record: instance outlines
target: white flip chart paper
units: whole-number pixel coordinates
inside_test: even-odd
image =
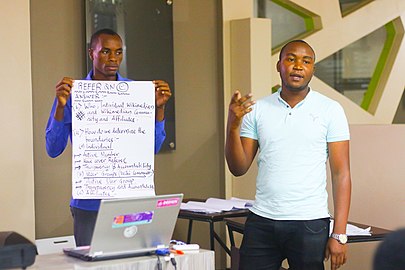
[[[155,94],[153,82],[108,81],[75,80],[71,93],[72,103],[72,143],[73,147],[72,168],[72,194],[75,199],[91,199],[120,198],[155,195],[154,184],[154,139],[155,117]]]

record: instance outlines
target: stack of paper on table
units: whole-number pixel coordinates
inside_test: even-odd
[[[361,236],[359,235],[371,236],[371,227],[366,228],[364,229],[359,227],[352,224],[347,224],[346,229],[346,234],[349,236]],[[334,221],[335,220],[331,219],[330,226],[330,233],[332,232],[333,228]]]
[[[205,202],[191,201],[186,202],[188,203],[182,203],[180,209],[194,212],[209,213],[218,213],[224,211],[228,211],[242,209],[247,209],[252,206],[253,202],[252,200],[246,200],[232,197],[231,199],[208,198]]]

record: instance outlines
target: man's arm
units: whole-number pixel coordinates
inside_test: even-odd
[[[65,124],[65,108],[67,103],[70,96],[71,90],[73,83],[73,79],[68,77],[64,77],[61,81],[58,82],[55,88],[55,99],[48,121],[46,128],[46,149],[49,156],[53,158],[59,156],[63,152],[66,147],[71,131],[71,122]]]
[[[54,113],[54,118],[59,122],[63,120],[64,118],[64,109],[70,96],[72,85],[73,87],[73,79],[69,77],[64,77],[56,86],[56,97],[57,101],[56,106]]]
[[[165,126],[165,106],[167,102],[170,98],[172,94],[168,83],[164,81],[160,80],[154,80],[153,82],[155,85],[155,104],[156,108],[155,113],[155,154],[159,152],[164,141],[166,137]]]
[[[228,166],[232,174],[236,176],[240,176],[246,173],[250,166],[258,150],[258,141],[250,138],[240,138],[240,126],[244,115],[252,111],[251,107],[255,102],[251,100],[251,93],[242,97],[239,91],[236,91],[232,97],[229,107],[225,148],[225,154]]]
[[[155,117],[156,121],[163,121],[164,119],[165,110],[165,106],[172,94],[168,83],[164,81],[160,80],[154,80],[155,88],[155,102],[156,106]]]
[[[351,178],[350,171],[349,148],[349,141],[342,141],[338,142],[334,142],[328,143],[329,155],[329,160],[331,172],[334,207],[334,222],[333,233],[340,234],[346,234],[346,229],[349,212],[351,195]],[[326,259],[331,258],[331,269],[334,270],[338,268],[346,262],[347,258],[347,246],[340,244],[337,240],[330,238],[327,245],[325,255]]]
[[[55,100],[47,124],[45,132],[46,146],[47,153],[50,157],[54,158],[60,155],[65,149],[71,132],[71,128],[70,124],[65,124],[64,120],[60,121],[56,120],[54,116],[56,111],[57,102],[55,98]]]
[[[165,126],[165,122],[164,120],[162,121],[155,121],[155,142],[154,153],[157,154],[160,150],[166,137]]]

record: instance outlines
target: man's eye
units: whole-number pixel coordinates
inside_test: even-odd
[[[108,54],[110,52],[107,50],[102,50],[101,53],[104,54]]]
[[[294,61],[294,58],[288,58],[287,61],[292,62]]]
[[[116,55],[121,55],[122,53],[122,51],[118,51],[117,50]]]

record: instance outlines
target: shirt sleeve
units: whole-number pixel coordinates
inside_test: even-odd
[[[57,102],[55,98],[50,115],[47,123],[45,135],[46,141],[46,148],[47,152],[50,157],[54,158],[60,155],[64,150],[66,148],[69,137],[71,137],[71,118],[70,101],[65,107],[64,117],[63,121],[57,121],[54,117]]]
[[[330,119],[328,127],[327,138],[327,142],[333,142],[350,140],[350,135],[348,122],[344,111],[342,107],[339,103],[335,102],[334,101],[334,105],[329,111],[329,119]]]
[[[163,143],[166,137],[165,126],[165,120],[161,121],[155,121],[155,154],[157,154],[160,150]]]
[[[252,106],[252,111],[243,117],[240,132],[240,137],[244,137],[249,138],[256,140],[258,140],[257,130],[256,125],[256,115],[258,108],[258,103],[256,103],[256,104]]]

